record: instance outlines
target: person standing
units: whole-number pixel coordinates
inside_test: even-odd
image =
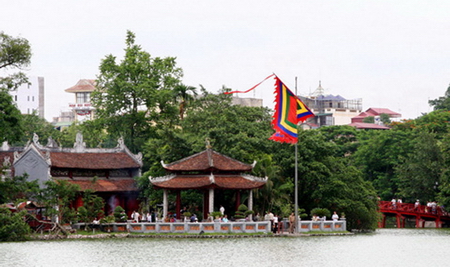
[[[336,211],[335,210],[332,216],[332,220],[334,221],[338,221],[339,217]]]
[[[295,225],[295,215],[293,211],[289,217],[289,231],[292,235],[294,233]]]

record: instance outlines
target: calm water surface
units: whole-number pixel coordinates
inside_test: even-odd
[[[269,266],[318,266],[322,267],[331,266],[450,266],[450,231],[431,229],[381,229],[372,234],[361,234],[350,236],[304,237],[298,238],[251,238],[229,239],[159,239],[147,238],[137,239],[40,241],[0,243],[0,266],[135,266],[139,267],[150,266]]]

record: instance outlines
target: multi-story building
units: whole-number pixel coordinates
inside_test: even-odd
[[[13,98],[13,101],[16,103],[18,108],[22,114],[32,114],[34,111],[39,117],[44,118],[44,77],[29,77],[30,84],[22,84],[18,89],[9,92]]]
[[[76,85],[69,88],[64,91],[75,94],[75,103],[69,103],[70,110],[74,113],[74,120],[78,121],[91,120],[94,118],[95,112],[95,108],[91,104],[91,93],[95,90],[95,86],[96,82],[92,79],[80,79]]]
[[[318,126],[345,125],[350,124],[352,118],[358,115],[362,110],[362,99],[358,99],[348,100],[339,95],[324,95],[324,91],[319,81],[319,87],[310,96],[306,97],[299,96],[302,101],[308,106],[315,115],[315,116],[307,121],[310,123],[316,124]]]

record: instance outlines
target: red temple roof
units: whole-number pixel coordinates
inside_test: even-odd
[[[52,167],[63,168],[91,169],[113,169],[136,168],[141,168],[140,164],[134,160],[131,156],[126,153],[122,152],[96,153],[81,153],[59,152],[50,152],[50,158],[52,163]]]
[[[96,192],[116,192],[135,191],[139,190],[134,179],[126,179],[122,178],[118,179],[98,179],[94,184],[91,179],[79,179],[75,180],[69,179],[64,179],[55,178],[55,180],[64,180],[70,182],[68,183],[76,184],[80,186],[81,191],[84,191],[90,189]]]
[[[151,178],[150,180],[153,185],[158,188],[173,189],[187,189],[210,188],[235,189],[251,189],[260,188],[264,186],[267,180],[266,178],[261,178],[248,175],[219,174],[204,175],[171,175],[164,177],[159,177]]]
[[[253,167],[252,165],[243,163],[239,161],[219,153],[211,149],[206,149],[205,151],[198,153],[175,162],[168,164],[161,163],[165,169],[171,171],[204,171],[209,170],[234,171],[251,171]]]

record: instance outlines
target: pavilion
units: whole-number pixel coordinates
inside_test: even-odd
[[[263,178],[257,177],[247,174],[254,168],[256,161],[252,164],[246,164],[217,152],[209,148],[201,152],[166,165],[162,160],[161,164],[170,174],[166,176],[148,178],[155,188],[164,190],[163,197],[163,219],[168,215],[168,196],[169,192],[176,194],[176,211],[177,219],[181,219],[181,190],[197,189],[203,192],[203,216],[206,220],[208,213],[214,212],[214,195],[216,190],[234,190],[236,198],[235,211],[240,204],[241,190],[248,190],[249,194],[248,201],[248,209],[253,211],[253,193],[252,189],[262,188],[267,182],[267,177]]]

